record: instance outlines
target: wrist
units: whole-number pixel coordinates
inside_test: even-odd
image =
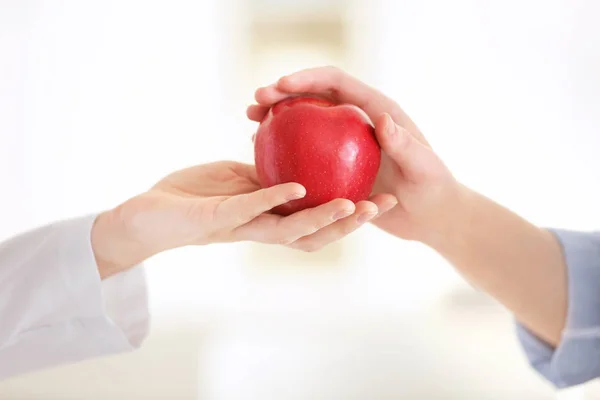
[[[482,200],[482,196],[459,182],[456,182],[444,197],[444,201],[422,236],[419,241],[442,254],[446,248],[459,246],[465,239],[466,234],[469,230],[475,218],[476,211]]]
[[[129,269],[142,261],[146,258],[145,253],[141,247],[129,238],[123,222],[118,216],[116,210],[113,209],[102,213],[97,216],[92,227],[91,236],[91,243],[101,280]]]

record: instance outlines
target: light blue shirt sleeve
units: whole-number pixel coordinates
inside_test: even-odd
[[[521,325],[517,325],[517,334],[531,365],[542,375],[557,387],[562,388],[581,384],[593,379],[600,377],[600,232],[588,233],[559,230],[551,230],[560,242],[567,265],[568,289],[568,309],[565,329],[558,347],[553,348],[538,338]]]

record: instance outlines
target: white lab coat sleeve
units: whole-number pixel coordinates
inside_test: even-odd
[[[104,280],[100,279],[91,244],[91,230],[96,216],[86,216],[49,225],[20,235],[0,244],[0,379],[49,367],[132,350],[140,346],[149,331],[149,321],[147,291],[144,268],[140,265]]]

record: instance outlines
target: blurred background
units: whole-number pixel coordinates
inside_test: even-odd
[[[223,159],[253,162],[251,136],[257,126],[245,119],[245,107],[253,101],[254,90],[300,68],[336,64],[396,99],[419,125],[434,147],[461,180],[541,225],[587,230],[600,226],[599,202],[600,86],[600,3],[593,0],[190,0],[160,1],[124,0],[76,1],[0,0],[0,239],[54,220],[100,211],[142,191],[169,172],[190,165]],[[600,399],[595,383],[556,393],[528,367],[515,338],[512,317],[490,298],[467,285],[440,257],[420,245],[400,242],[369,226],[318,253],[307,254],[270,246],[243,244],[186,249],[158,256],[147,263],[154,325],[145,346],[137,352],[44,371],[0,382],[0,399],[204,399],[208,400],[343,399]]]

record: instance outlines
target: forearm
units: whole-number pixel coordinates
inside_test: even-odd
[[[442,234],[429,238],[428,244],[452,264],[473,284],[492,295],[514,313],[517,319],[534,333],[551,345],[558,345],[565,323],[567,308],[567,284],[566,267],[560,245],[552,233],[535,226],[509,210],[495,203],[489,199],[464,187],[458,203],[452,210],[454,218],[441,230]]]

